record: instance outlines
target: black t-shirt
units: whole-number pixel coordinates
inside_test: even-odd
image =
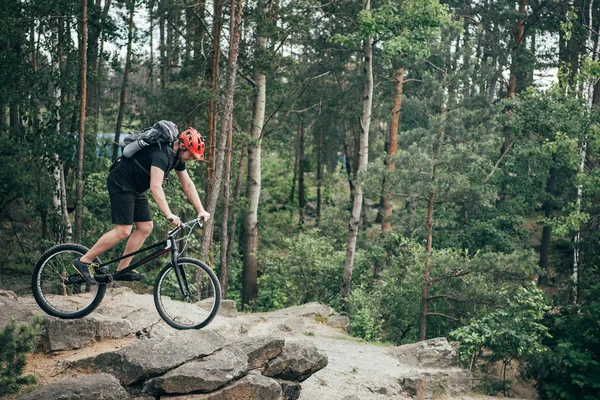
[[[122,158],[113,169],[109,175],[108,181],[118,190],[123,191],[131,191],[139,193],[147,191],[150,186],[150,171],[152,166],[159,167],[164,173],[165,178],[171,170],[181,171],[185,170],[185,163],[176,159],[176,153],[170,148],[166,146],[151,145],[137,152],[133,158]]]

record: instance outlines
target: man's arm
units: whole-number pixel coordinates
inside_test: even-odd
[[[154,200],[158,206],[161,211],[165,214],[166,218],[171,220],[174,225],[178,225],[180,221],[178,217],[172,214],[166,199],[162,186],[164,175],[164,171],[159,168],[155,166],[152,166],[150,172],[150,190]]]
[[[202,217],[206,220],[210,218],[210,214],[204,210],[201,202],[196,188],[186,169],[182,171],[175,171],[181,184],[184,192],[189,201],[190,201],[198,213],[198,217]]]

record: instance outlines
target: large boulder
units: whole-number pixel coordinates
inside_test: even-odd
[[[148,382],[147,387],[147,391],[155,393],[175,393],[184,394],[193,392],[210,393],[224,386],[231,381],[245,375],[248,366],[246,353],[241,350],[233,346],[228,346],[202,359],[195,361],[191,361],[178,367],[159,377],[155,378]]]
[[[274,377],[279,379],[297,381],[302,382],[316,372],[325,367],[328,363],[328,359],[326,355],[318,351],[314,345],[308,342],[296,342],[286,341],[285,345],[281,354],[268,362],[263,373],[266,376]]]
[[[161,396],[161,399],[194,400],[283,400],[282,391],[281,387],[276,380],[257,374],[251,374],[215,392],[208,394],[192,394],[181,396]]]
[[[390,349],[389,354],[400,361],[402,364],[406,364],[421,368],[446,368],[458,366],[458,356],[456,351],[449,343],[446,338],[442,337],[401,346]]]
[[[100,314],[115,319],[125,319],[130,321],[135,331],[153,326],[162,321],[155,308],[154,302],[154,298],[152,294],[135,294],[131,288],[119,285],[128,284],[127,282],[114,282],[107,288],[107,292],[102,302],[92,315]]]
[[[279,355],[282,351],[285,343],[284,339],[278,338],[271,336],[259,336],[247,338],[234,342],[234,345],[246,353],[248,360],[248,369],[256,369],[263,368],[269,360]]]
[[[79,319],[66,320],[48,316],[44,318],[45,335],[44,336],[46,347],[48,351],[56,351],[81,348],[92,342],[99,340],[113,338],[120,338],[131,334],[134,330],[131,322],[125,319],[116,319],[96,314],[87,317]]]
[[[82,375],[46,384],[38,389],[18,398],[21,400],[112,400],[122,400],[130,398],[127,391],[122,387],[117,379],[111,375],[107,374],[94,374],[90,375]]]
[[[471,378],[468,371],[458,368],[448,368],[446,369],[414,370],[403,375],[400,380],[402,386],[409,395],[418,397],[423,396],[427,398],[444,398],[456,396],[462,396],[468,394],[471,389]]]
[[[9,323],[13,318],[18,322],[30,322],[34,316],[34,312],[29,307],[25,307],[19,300],[15,293],[9,290],[0,290],[0,308],[2,311],[0,314],[0,329]]]
[[[237,315],[237,309],[235,301],[223,299],[221,301],[219,309],[217,315],[220,316],[228,318],[235,318]]]
[[[223,347],[225,343],[225,338],[217,333],[209,331],[185,331],[169,337],[154,337],[146,340],[142,340],[114,352],[103,353],[96,356],[80,360],[74,363],[74,367],[80,369],[88,369],[110,373],[114,375],[125,385],[130,385],[161,375],[170,370],[191,360],[209,355]]]

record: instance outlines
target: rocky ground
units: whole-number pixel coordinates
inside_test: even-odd
[[[129,288],[112,286],[97,311],[84,319],[67,321],[46,317],[45,352],[30,355],[26,372],[35,374],[42,386],[22,399],[47,399],[42,391],[54,386],[76,390],[81,374],[88,373],[85,387],[114,388],[115,397],[103,397],[96,394],[94,398],[203,399],[282,398],[308,400],[351,400],[421,398],[465,400],[491,398],[471,394],[471,376],[457,365],[455,350],[442,338],[400,347],[364,343],[346,334],[347,318],[334,313],[328,306],[313,303],[262,314],[238,314],[233,303],[225,302],[219,314],[208,327],[200,331],[184,332],[173,330],[162,321],[154,308],[152,296],[135,294]],[[0,327],[13,316],[22,321],[30,320],[35,313],[41,313],[33,298],[0,291]],[[190,371],[211,371],[210,379],[203,375],[190,378]],[[178,353],[171,350],[183,341],[186,350]],[[215,372],[215,364],[227,371],[224,375]],[[197,394],[208,389],[221,388],[211,394]],[[183,395],[181,386],[196,394]],[[198,354],[189,352],[189,348],[198,349]],[[176,354],[169,360],[163,355],[167,354]],[[205,386],[195,388],[199,381]]]

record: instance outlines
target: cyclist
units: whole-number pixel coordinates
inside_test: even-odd
[[[175,226],[180,225],[180,218],[173,214],[166,200],[162,186],[163,180],[173,168],[185,194],[197,211],[199,218],[210,219],[210,214],[204,210],[196,188],[185,167],[187,161],[203,159],[205,145],[203,137],[193,128],[189,128],[179,134],[172,146],[150,145],[140,150],[131,158],[121,158],[108,175],[107,184],[111,205],[113,229],[103,235],[87,253],[73,261],[73,265],[89,285],[98,284],[94,277],[95,270],[94,259],[129,236],[123,255],[140,249],[153,227],[146,191],[150,190],[154,200],[167,219]],[[135,271],[130,271],[120,276],[120,280],[134,281],[142,279],[144,276]],[[117,270],[121,270],[127,267],[133,258],[133,256],[120,261]],[[175,124],[169,122],[177,132]],[[132,234],[132,227],[135,222],[135,229]]]

